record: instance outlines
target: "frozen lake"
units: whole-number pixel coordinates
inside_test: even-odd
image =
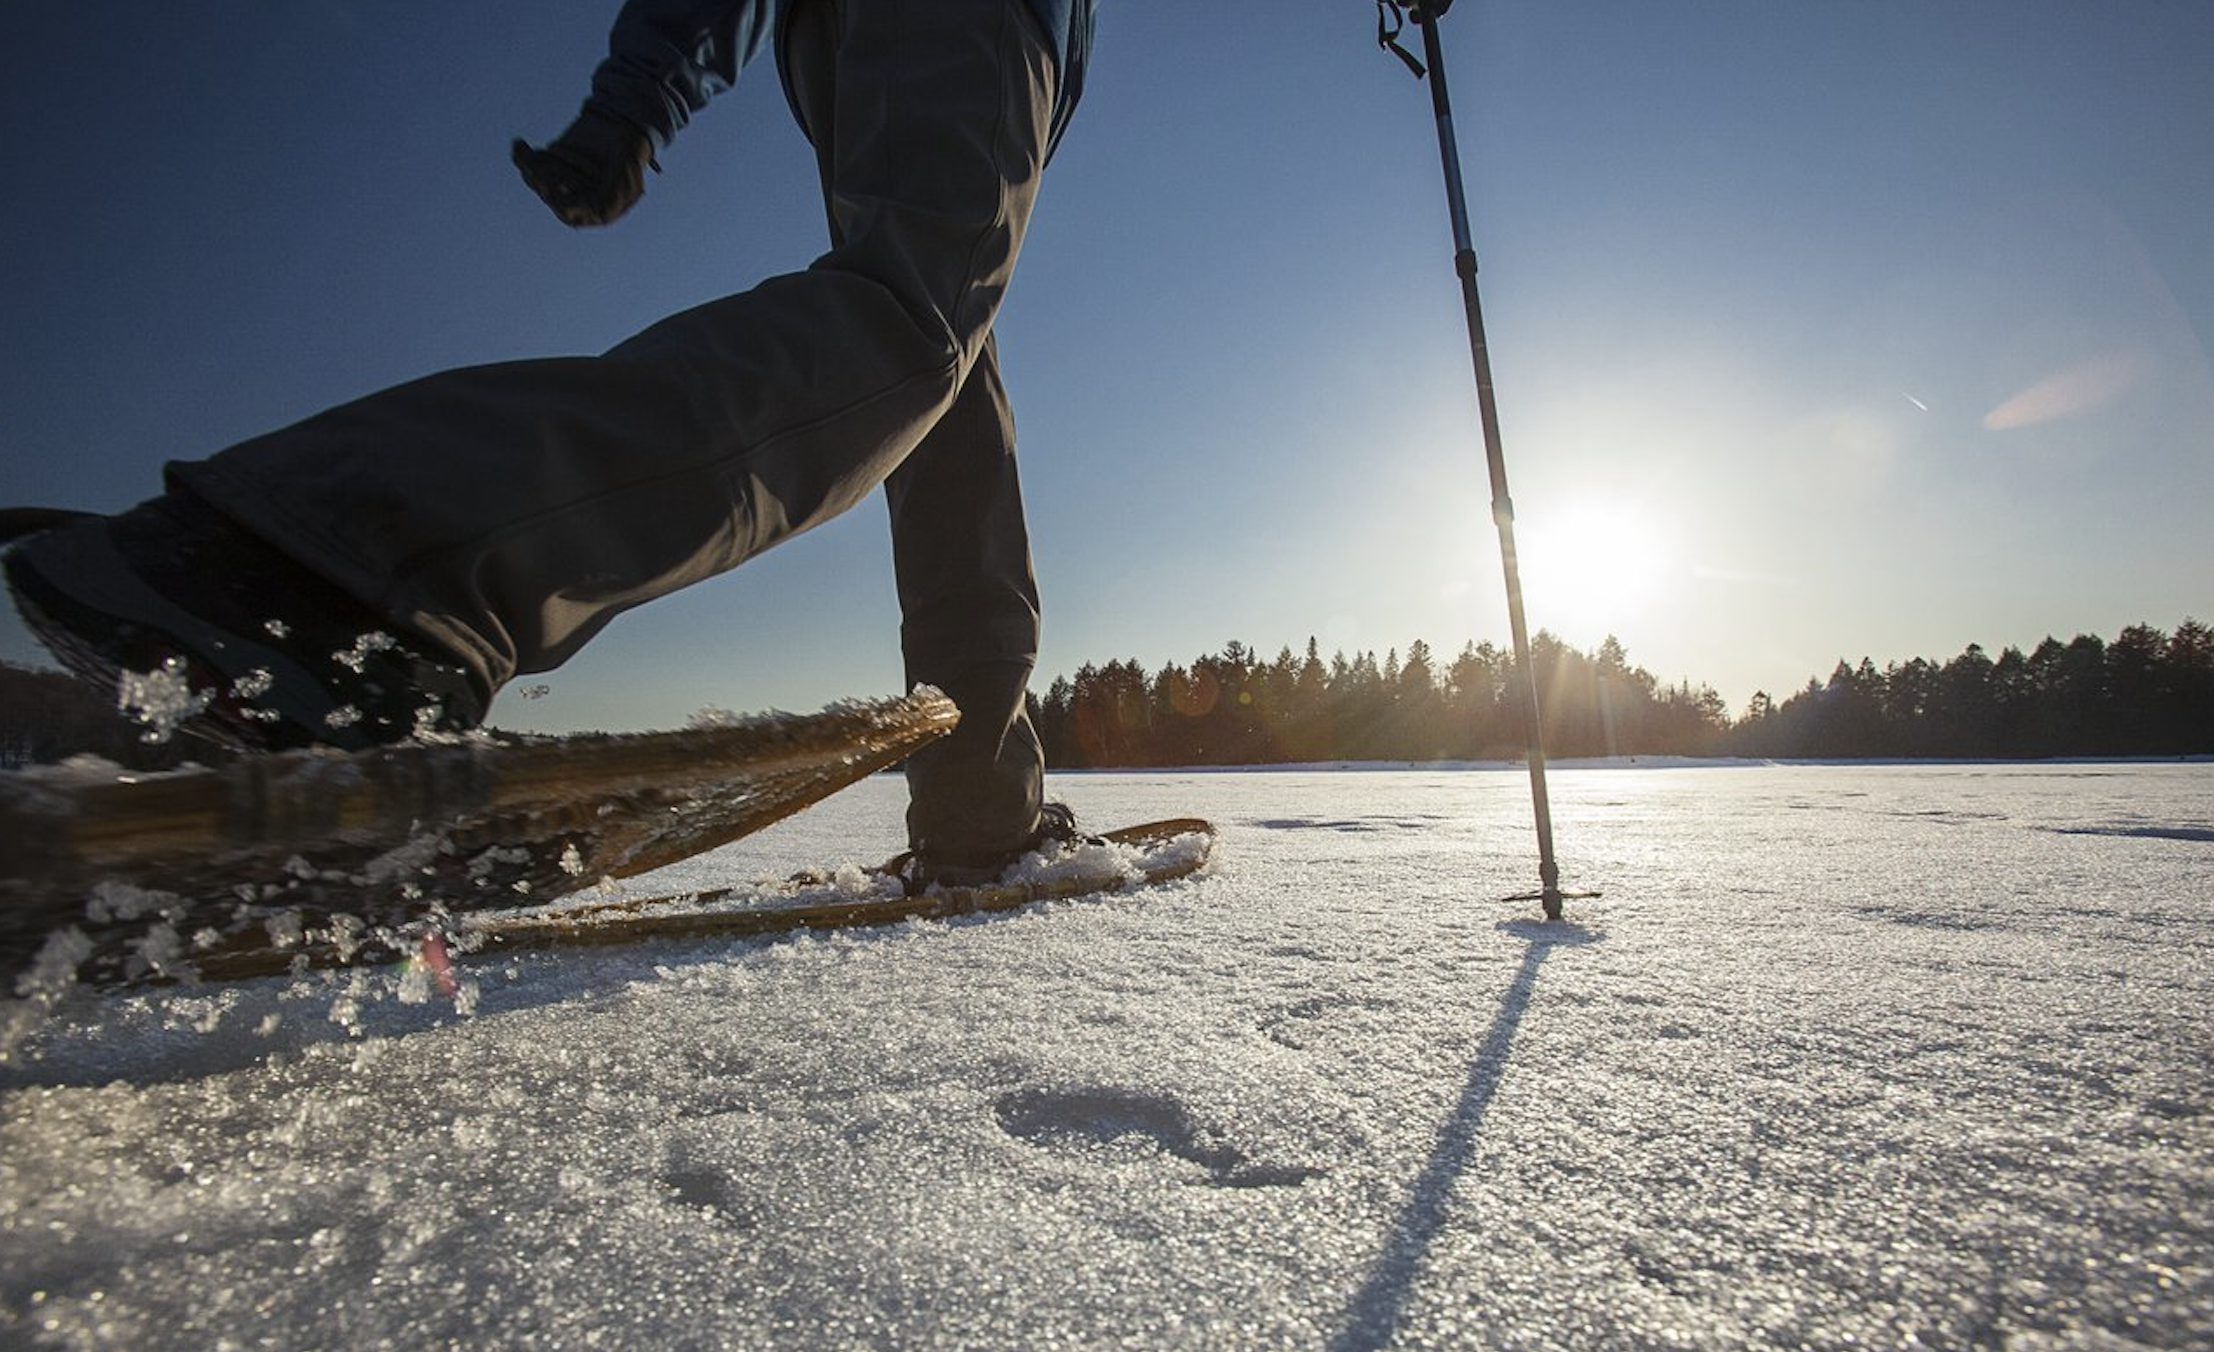
[[[73,1002],[0,1073],[0,1346],[31,1349],[402,1348],[1551,1349],[1977,1347],[2022,1352],[2214,1347],[2214,765],[1557,768],[1552,794],[1566,883],[1606,890],[1552,927],[1492,898],[1535,884],[1526,778],[1504,770],[1079,775],[1053,784],[1091,825],[1199,813],[1222,828],[1211,871],[1166,890],[865,934],[528,957],[475,968],[475,1014],[336,977]],[[893,851],[903,787],[880,777],[693,870],[716,884]]]

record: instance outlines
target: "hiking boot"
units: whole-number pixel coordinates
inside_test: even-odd
[[[644,195],[644,169],[657,166],[648,135],[633,123],[589,101],[567,130],[544,148],[534,148],[518,137],[511,145],[511,158],[527,185],[563,223],[575,227],[608,225],[622,216]]]
[[[145,726],[147,741],[163,741],[180,727],[240,751],[278,751],[316,744],[353,751],[477,726],[490,699],[463,665],[417,636],[399,634],[369,608],[187,494],[172,492],[115,517],[86,516],[34,533],[7,553],[4,568],[9,589],[29,630],[76,676],[115,693],[119,709]]]
[[[1100,838],[1083,833],[1077,826],[1072,810],[1064,804],[1049,801],[1041,806],[1037,827],[1025,844],[1012,849],[980,854],[931,851],[926,844],[894,861],[889,870],[901,878],[907,892],[914,896],[938,887],[976,887],[994,884],[1030,855],[1041,852],[1065,853],[1081,845],[1105,843]]]

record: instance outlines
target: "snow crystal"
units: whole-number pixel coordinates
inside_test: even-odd
[[[529,865],[533,856],[528,848],[495,846],[484,849],[470,859],[468,866],[468,874],[471,879],[480,883],[502,867]]]
[[[371,939],[369,927],[360,917],[342,913],[330,917],[323,928],[322,937],[328,941],[340,962],[349,962]]]
[[[326,1012],[327,1021],[342,1028],[349,1037],[359,1038],[364,1036],[365,1030],[362,1017],[366,1001],[373,989],[374,977],[368,970],[356,969],[348,975],[346,984],[332,1001]]]
[[[374,631],[359,636],[351,649],[332,653],[332,660],[357,674],[364,674],[368,658],[372,655],[392,650],[398,646],[396,640],[390,634],[380,631]]]
[[[113,780],[148,777],[127,770],[117,763],[92,754],[80,754],[69,757],[57,765],[43,766],[20,772],[17,777],[18,783],[53,781],[61,788],[79,787]]]
[[[397,988],[396,997],[401,1004],[416,1005],[427,1003],[437,992],[437,979],[431,968],[426,963],[410,962],[404,968]]]
[[[131,961],[129,969],[133,977],[153,976],[172,979],[187,975],[191,970],[183,939],[175,927],[165,921],[151,926],[130,944]]]
[[[774,722],[780,716],[775,714],[741,714],[715,706],[704,706],[691,714],[687,721],[687,727],[697,730],[735,729],[766,725]]]
[[[297,910],[287,909],[275,913],[265,918],[264,925],[265,931],[272,946],[281,950],[299,947],[305,940],[305,931],[303,918]]]
[[[43,1025],[51,1011],[65,999],[76,984],[78,969],[93,952],[93,943],[79,928],[68,927],[48,935],[30,966],[16,977],[13,1001],[0,1002],[0,1067],[11,1063],[19,1045]]]
[[[443,702],[434,700],[416,710],[413,718],[411,736],[415,741],[425,744],[439,744],[447,741],[448,735],[441,732],[439,726],[443,713]]]
[[[205,712],[214,699],[214,690],[193,691],[184,662],[171,657],[159,669],[142,673],[125,671],[118,677],[117,708],[124,716],[142,725],[141,739],[148,744],[165,744],[183,724]]]
[[[1131,847],[1100,843],[1082,843],[1072,847],[1031,853],[1009,870],[1006,879],[1011,882],[1044,883],[1066,878],[1106,875],[1118,876],[1126,882],[1134,882],[1143,878],[1138,853]]]
[[[94,885],[85,908],[86,918],[96,924],[127,923],[163,913],[179,903],[179,899],[173,894],[143,888],[116,880],[106,880]]]
[[[244,700],[255,699],[267,694],[274,686],[276,678],[268,667],[259,667],[238,678],[232,683],[231,692],[234,697]]]
[[[412,880],[430,870],[446,847],[447,837],[443,831],[417,829],[405,841],[364,865],[360,871],[361,880],[370,885],[393,885],[399,887],[403,895],[412,897],[420,894],[420,888]]]

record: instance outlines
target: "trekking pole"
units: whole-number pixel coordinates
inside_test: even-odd
[[[1564,898],[1597,898],[1598,891],[1562,891],[1554,848],[1537,679],[1531,656],[1514,531],[1514,512],[1508,487],[1487,345],[1477,286],[1477,270],[1437,22],[1453,0],[1379,0],[1379,44],[1398,55],[1418,77],[1429,80],[1455,247],[1455,269],[1461,281],[1491,493],[1491,508],[1499,539],[1511,633],[1517,662],[1519,694],[1539,854],[1540,891],[1506,897],[1506,901],[1540,901],[1547,920],[1562,919]],[[1419,25],[1425,58],[1420,63],[1397,43],[1400,14]]]

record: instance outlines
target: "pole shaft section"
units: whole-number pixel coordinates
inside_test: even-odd
[[[1532,663],[1515,540],[1514,520],[1476,278],[1477,268],[1451,112],[1443,55],[1435,16],[1425,11],[1420,20],[1456,251],[1455,266],[1461,281],[1492,500],[1492,512],[1499,538],[1511,633],[1517,658],[1524,733],[1540,859],[1540,876],[1549,914],[1557,910],[1559,872],[1554,852],[1537,677]]]

